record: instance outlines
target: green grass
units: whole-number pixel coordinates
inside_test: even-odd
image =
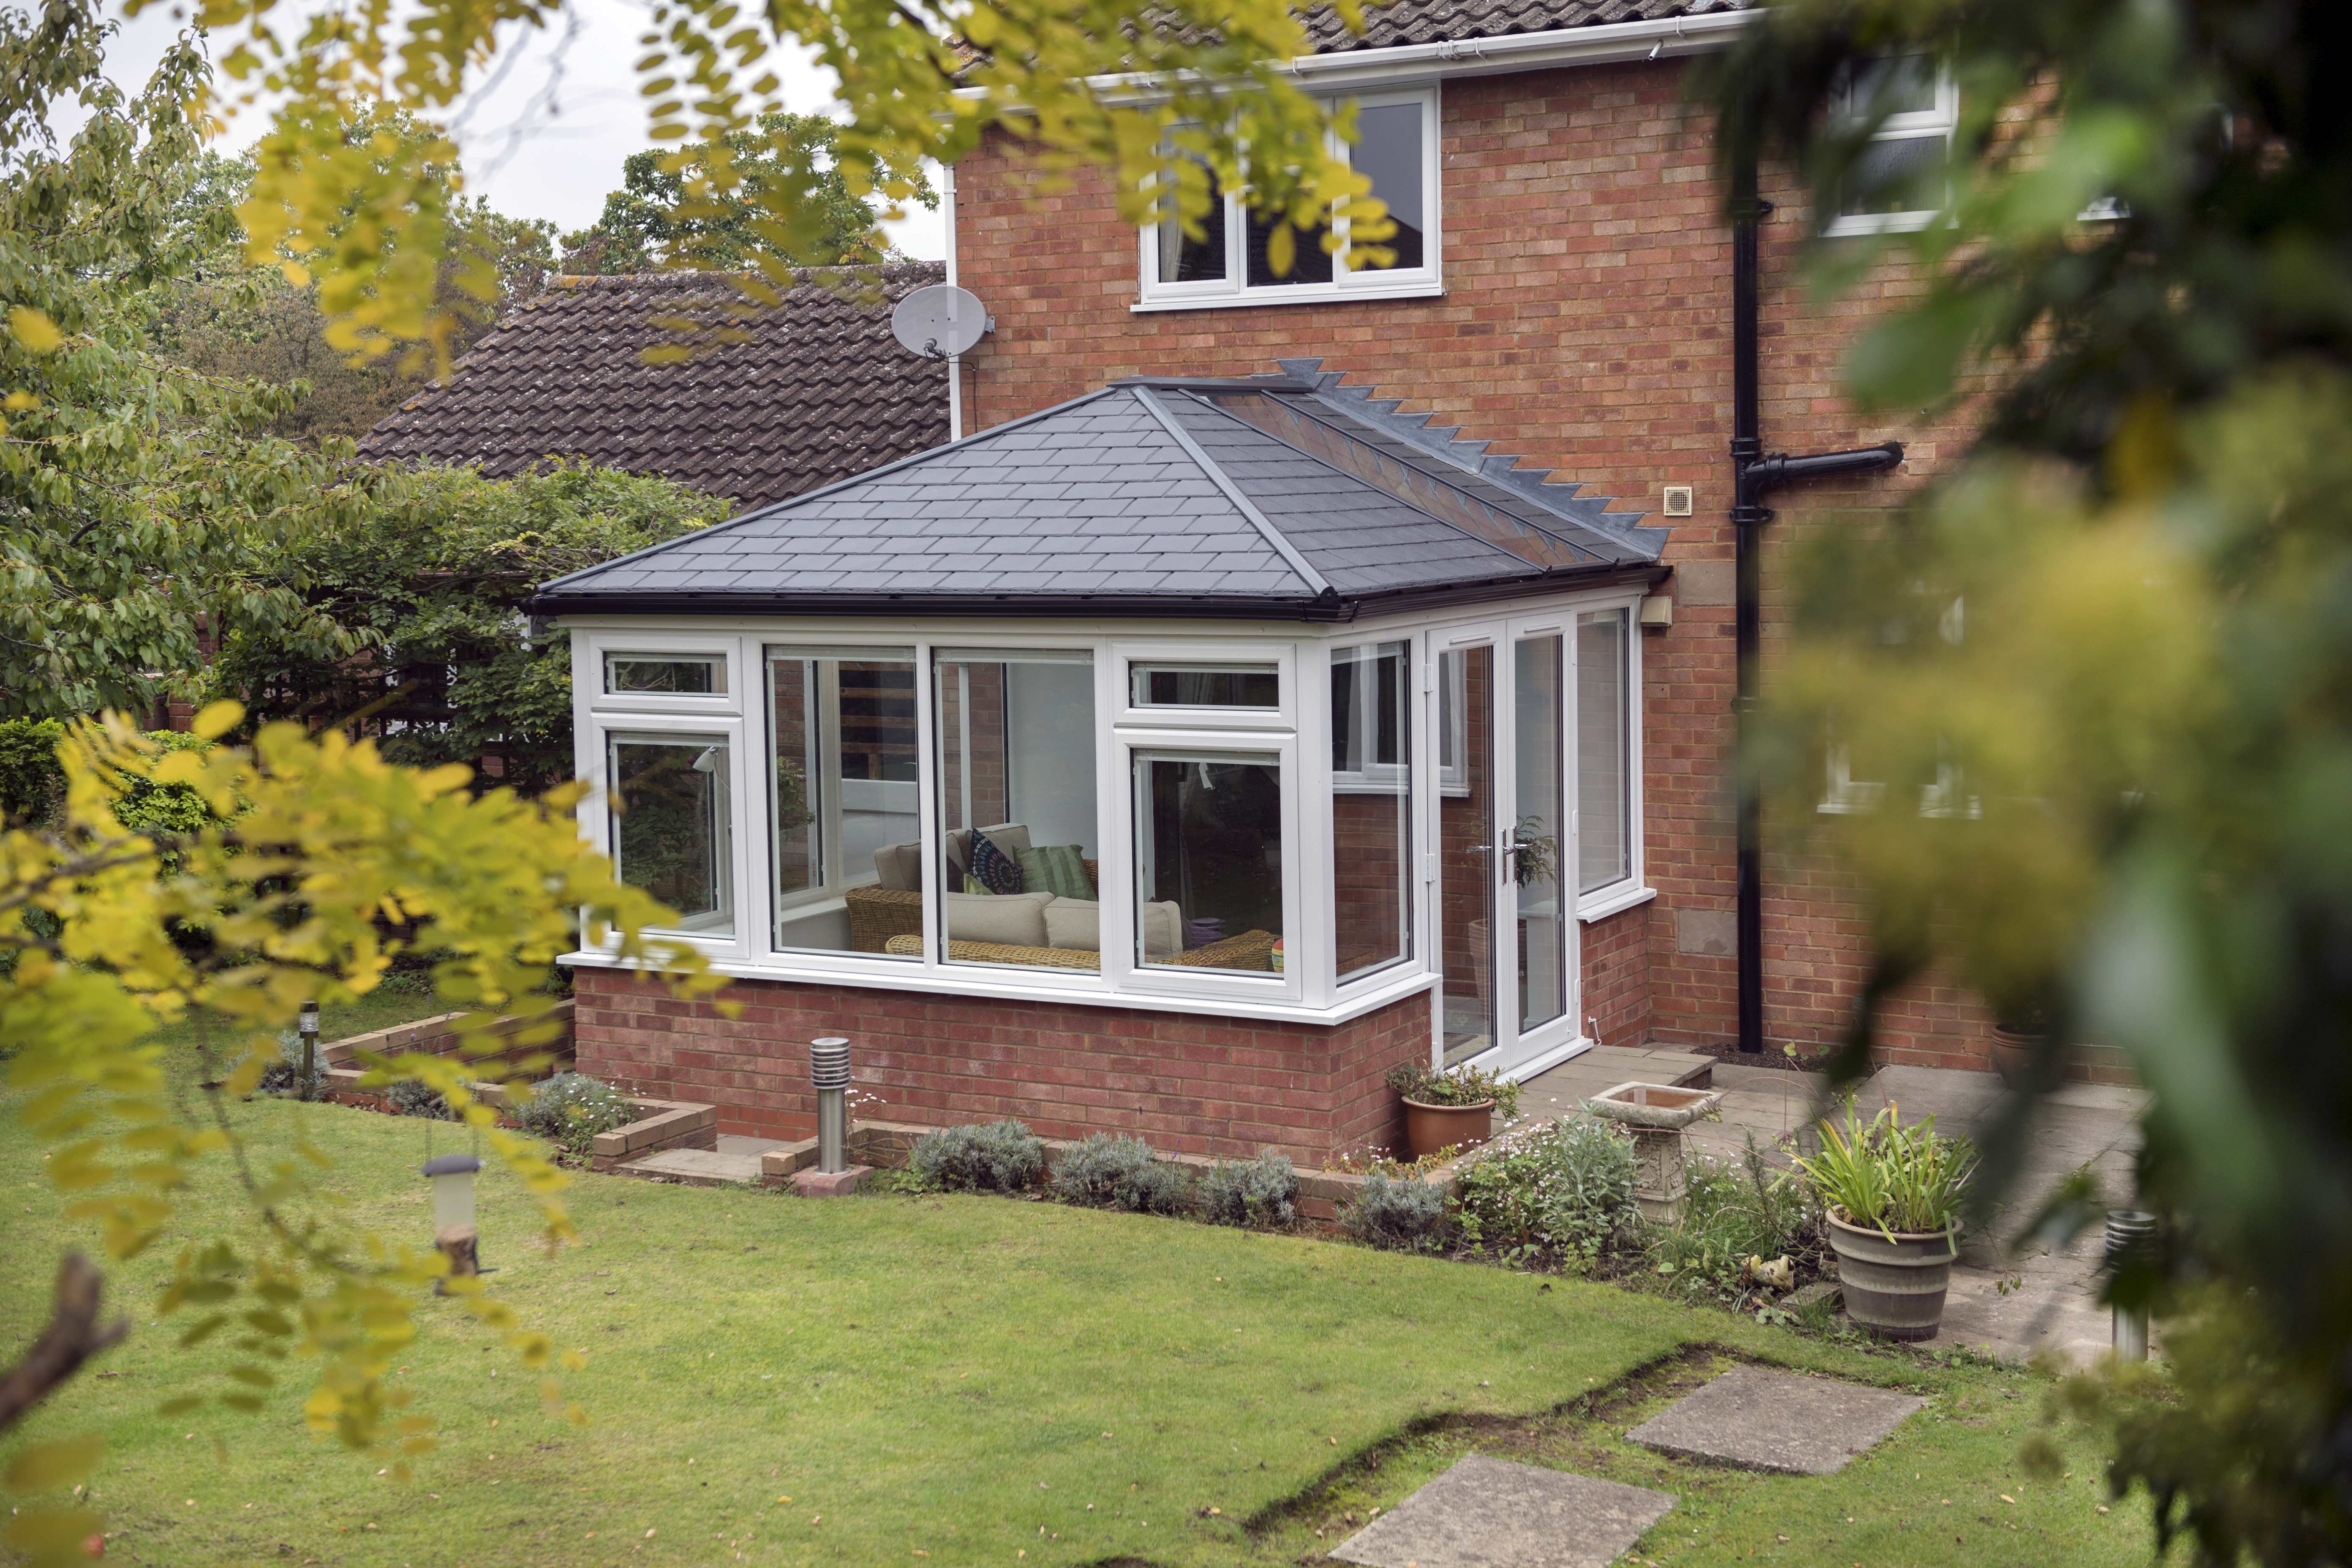
[[[544,1416],[532,1376],[446,1303],[430,1303],[402,1375],[445,1438],[408,1486],[303,1433],[290,1382],[263,1416],[162,1420],[151,1411],[218,1356],[178,1350],[151,1317],[33,1422],[29,1436],[102,1430],[110,1442],[92,1493],[119,1532],[109,1557],[151,1563],[489,1564],[1291,1563],[1320,1552],[1471,1448],[1670,1489],[1682,1500],[1634,1554],[1665,1563],[2146,1563],[2149,1535],[2139,1510],[2097,1515],[2092,1457],[2077,1451],[2069,1482],[2030,1481],[2014,1460],[2042,1390],[2022,1373],[1864,1353],[1618,1289],[1337,1245],[992,1198],[875,1196],[831,1203],[583,1175],[568,1197],[586,1242],[552,1258],[532,1249],[530,1205],[500,1172],[486,1175],[480,1230],[499,1292],[590,1362],[566,1386],[594,1415],[584,1430]],[[1624,1444],[1622,1432],[1734,1353],[1917,1389],[1932,1407],[1837,1478],[1774,1478],[1668,1461]],[[236,1112],[258,1142],[278,1145],[301,1125],[338,1157],[336,1179],[361,1215],[392,1234],[426,1236],[425,1124],[345,1108],[257,1100]],[[49,1259],[73,1239],[14,1119],[0,1127],[0,1173],[22,1193],[0,1294],[0,1345],[20,1345],[45,1316]],[[116,1267],[114,1300],[150,1301],[158,1263]],[[191,1234],[231,1215],[224,1187],[189,1194]],[[440,1152],[461,1132],[432,1129]]]

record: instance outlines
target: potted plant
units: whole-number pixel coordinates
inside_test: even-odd
[[[1498,1107],[1507,1120],[1516,1113],[1518,1088],[1490,1072],[1475,1068],[1435,1069],[1424,1064],[1403,1064],[1391,1070],[1386,1081],[1403,1097],[1410,1157],[1419,1159],[1448,1147],[1467,1147],[1486,1142],[1492,1133],[1492,1119]]]
[[[2052,1009],[2044,995],[2034,994],[1998,999],[1993,1004],[1994,1026],[1991,1032],[1990,1058],[1996,1072],[2008,1084],[2020,1085],[2028,1079],[2050,1034]]]
[[[1822,1205],[1849,1315],[1856,1324],[1886,1339],[1911,1341],[1933,1338],[1939,1325],[1960,1230],[1960,1214],[1978,1158],[1968,1139],[1938,1135],[1932,1116],[1906,1128],[1891,1105],[1864,1128],[1849,1102],[1843,1127],[1825,1121],[1819,1124],[1821,1149],[1794,1162]]]

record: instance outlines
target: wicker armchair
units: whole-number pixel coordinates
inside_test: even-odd
[[[1053,948],[951,940],[947,945],[950,961],[1092,971],[1100,971],[1100,953],[1087,950]],[[1158,962],[1168,965],[1254,971],[1271,971],[1275,934],[1254,930]],[[917,933],[891,936],[883,951],[895,955],[921,957],[923,938]]]

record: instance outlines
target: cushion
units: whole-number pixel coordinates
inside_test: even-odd
[[[1026,890],[1023,867],[1018,859],[982,831],[972,836],[970,857],[966,863],[967,889],[975,880],[985,892],[999,895],[1019,894]]]
[[[1024,878],[1024,890],[1048,890],[1065,899],[1092,900],[1098,897],[1093,879],[1087,873],[1081,846],[1068,845],[1022,848],[1015,855]]]
[[[1048,940],[1046,911],[1056,900],[1048,892],[1000,895],[949,893],[945,896],[948,934],[950,939],[1035,947],[1055,945]]]
[[[874,851],[879,888],[890,890],[913,891],[920,889],[919,843],[908,843],[882,847]]]
[[[1058,898],[1045,907],[1045,918],[1048,947],[1099,952],[1099,904],[1097,900]],[[1178,956],[1182,950],[1181,910],[1173,901],[1144,904],[1140,909],[1147,956],[1153,959]]]

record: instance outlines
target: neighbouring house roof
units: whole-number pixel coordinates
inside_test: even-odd
[[[1653,572],[1666,534],[1581,489],[1414,416],[1305,360],[1282,362],[1281,374],[1232,378],[1130,378],[1026,418],[541,586],[534,614],[871,613],[1224,616],[1343,619],[1371,605],[1517,593],[1547,584]]]
[[[441,382],[381,421],[360,444],[362,456],[476,465],[491,477],[512,477],[550,458],[579,458],[630,471],[654,473],[751,508],[806,492],[937,445],[948,437],[946,366],[900,349],[888,329],[891,307],[912,289],[944,280],[940,262],[896,262],[865,275],[847,269],[805,269],[778,308],[749,311],[731,324],[741,335],[671,364],[646,365],[642,351],[682,339],[657,318],[713,319],[742,300],[726,275],[686,273],[556,278],[544,293],[509,312]]]
[[[1365,9],[1363,31],[1351,35],[1336,11],[1325,5],[1304,11],[1300,18],[1318,55],[1405,45],[1470,40],[1579,27],[1716,15],[1752,8],[1748,0],[1396,0]]]

